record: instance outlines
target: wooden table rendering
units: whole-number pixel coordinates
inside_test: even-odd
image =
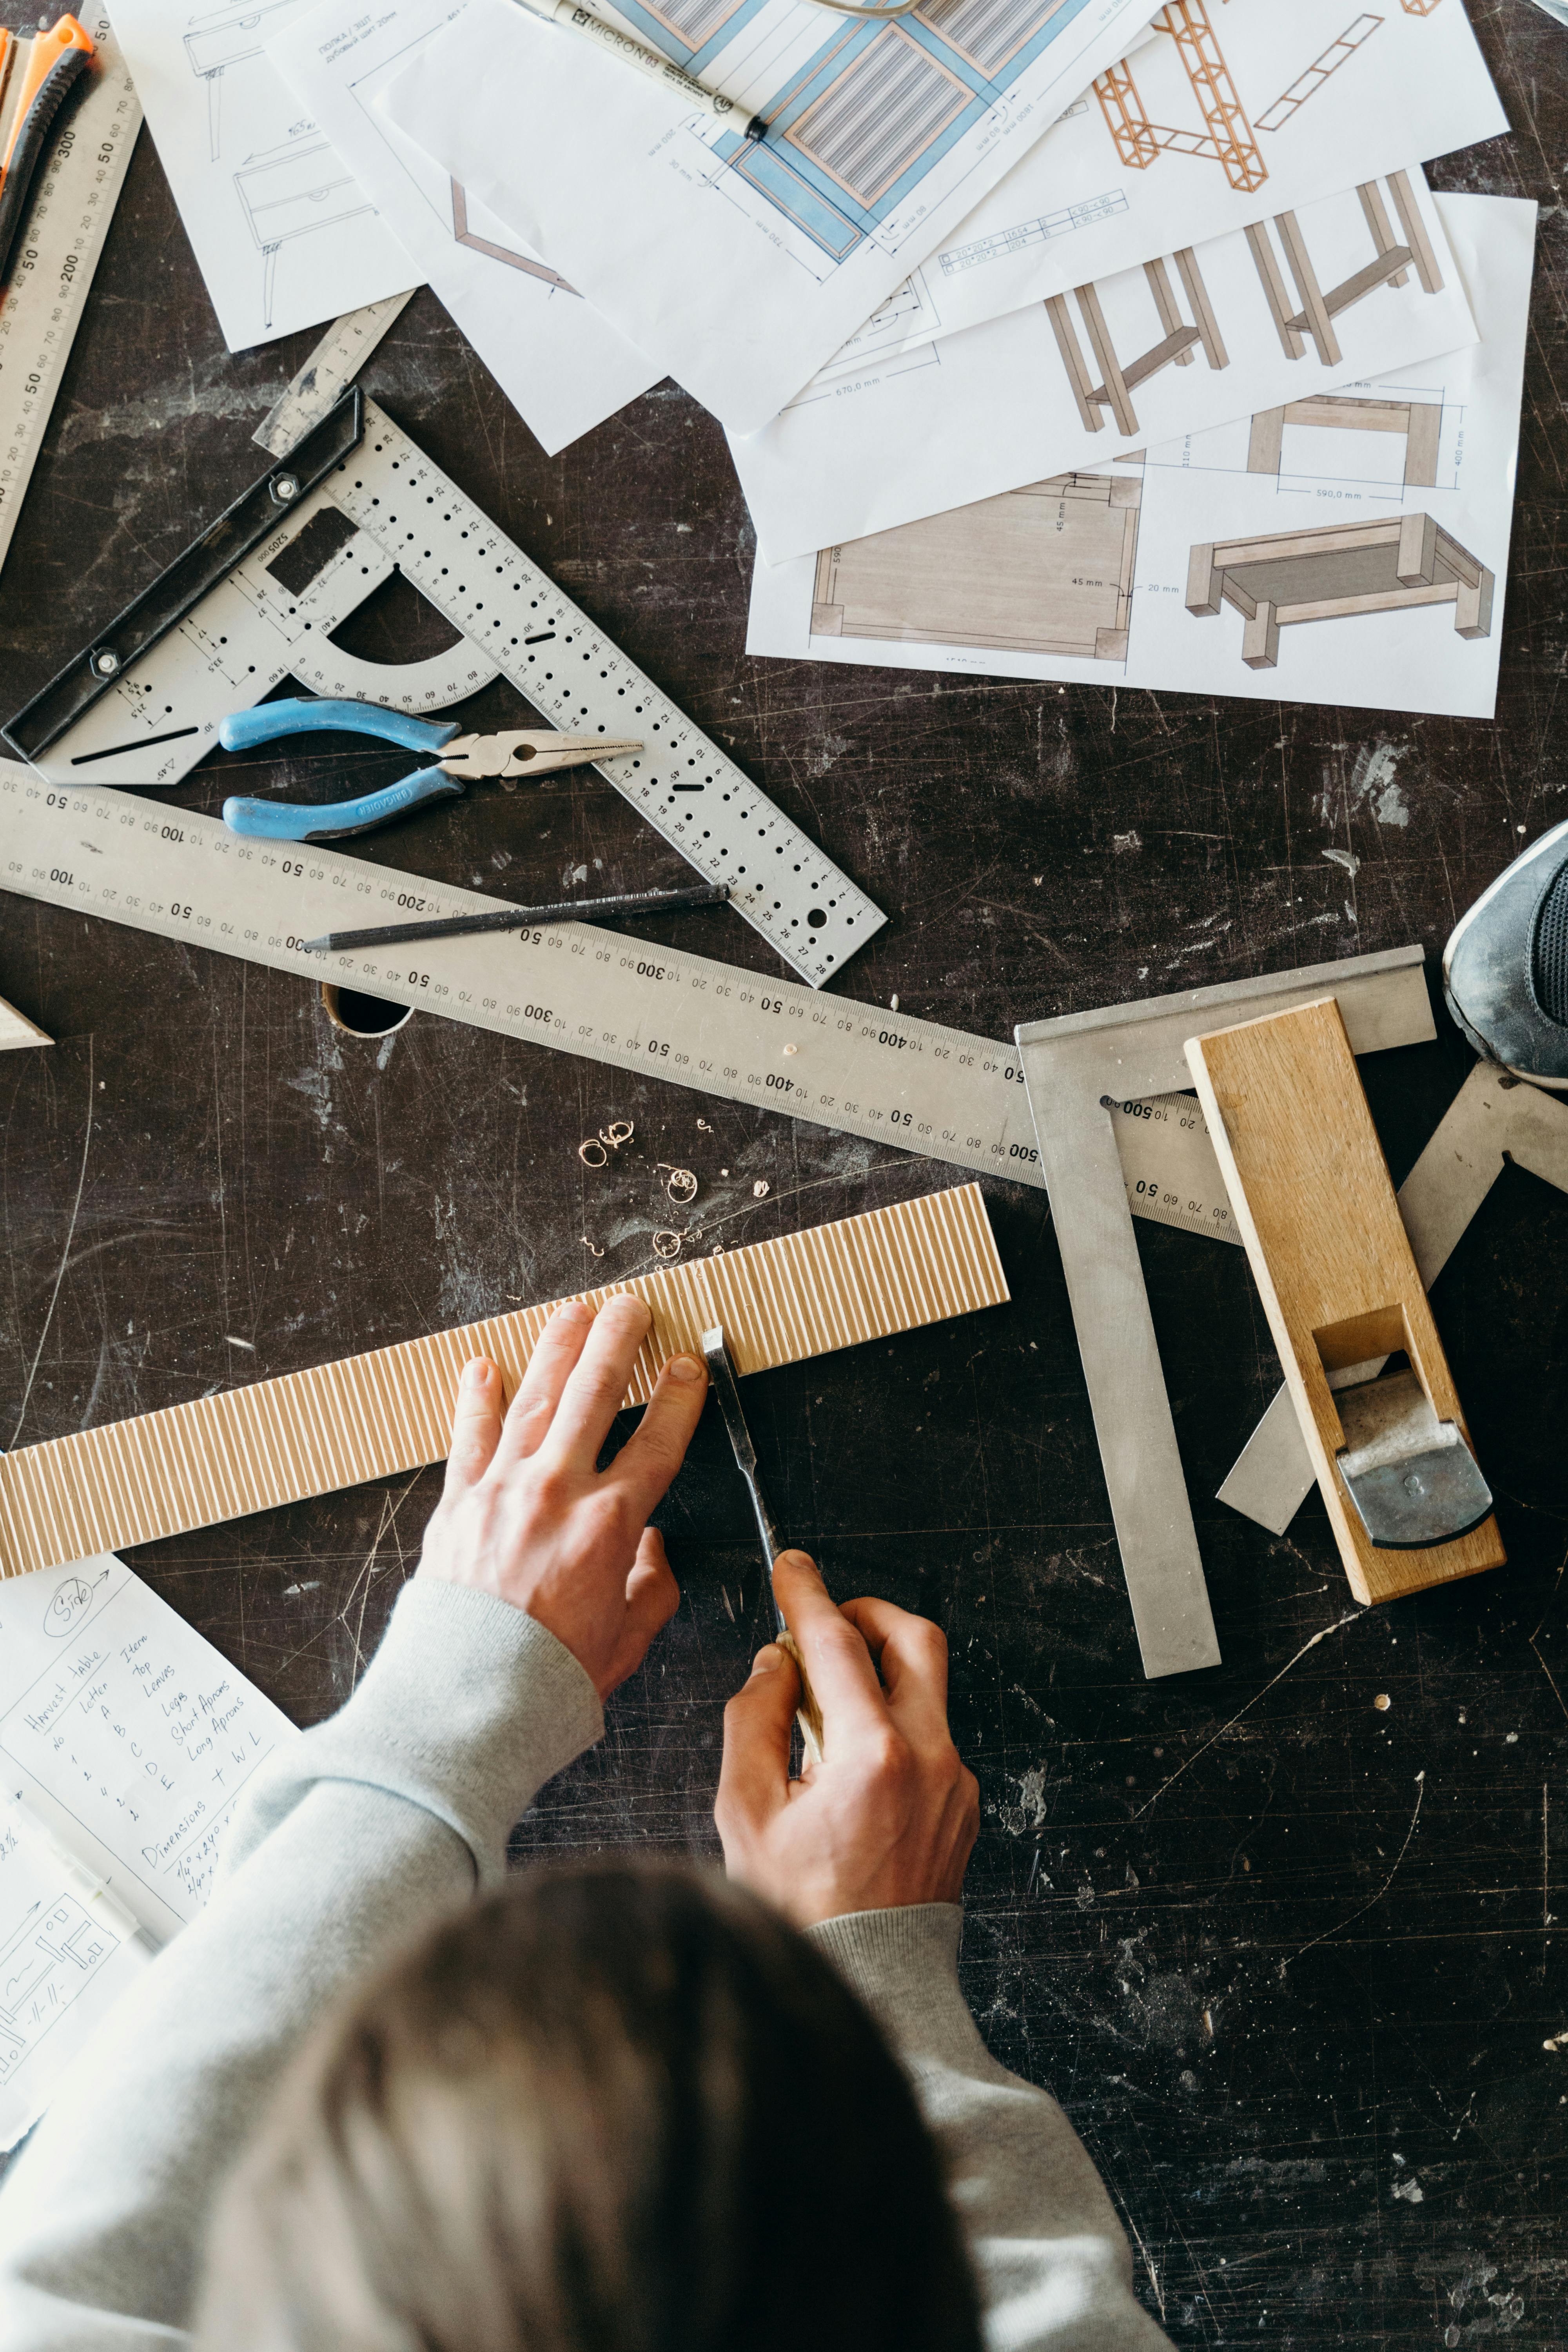
[[[1568,2347],[1568,1786],[1567,1199],[1510,1168],[1438,1279],[1432,1301],[1510,1558],[1495,1573],[1369,1612],[1352,1602],[1316,1496],[1278,1539],[1211,1499],[1279,1376],[1243,1253],[1149,1224],[1139,1238],[1225,1663],[1153,1684],[1141,1673],[1048,1207],[1038,1189],[985,1181],[1012,1304],[748,1381],[744,1403],[785,1533],[817,1555],[836,1593],[879,1592],[940,1620],[952,1645],[953,1726],[984,1790],[963,1967],[994,2053],[1062,2099],[1125,2217],[1140,2294],[1179,2347]],[[1497,723],[749,659],[742,651],[753,540],[721,431],[670,383],[548,461],[432,296],[416,296],[365,372],[366,389],[890,914],[831,992],[1008,1040],[1016,1022],[1415,942],[1435,966],[1454,920],[1520,849],[1568,814],[1563,757],[1568,232],[1558,181],[1568,122],[1568,33],[1526,0],[1475,0],[1476,26],[1517,132],[1433,167],[1435,184],[1542,202],[1513,547],[1491,620],[1503,646]],[[653,1234],[679,1222],[693,1252],[761,1239],[962,1181],[944,1164],[417,1013],[380,1042],[345,1036],[302,981],[17,898],[4,899],[0,990],[57,1041],[2,1061],[0,1443],[12,1448],[654,1267]],[[0,700],[12,711],[262,470],[249,435],[315,338],[226,353],[147,136],[142,136],[0,590]],[[642,1672],[612,1701],[605,1741],[550,1786],[516,1833],[515,1856],[644,1851],[711,1858],[721,1709],[767,1627],[747,1500],[712,1413],[661,1516],[684,1601]],[[440,1476],[429,1471],[140,1549],[133,1568],[302,1725],[350,1694],[418,1551]],[[683,884],[689,871],[594,770],[490,786],[373,838],[378,862],[526,900]],[[212,812],[237,789],[337,799],[405,772],[405,752],[335,747],[293,759],[218,753],[155,805]],[[1440,1011],[1438,1042],[1369,1056],[1361,1069],[1397,1182],[1459,1087],[1472,1057]],[[452,633],[395,580],[342,633],[361,656],[400,661],[436,650]],[[647,924],[646,936],[777,977],[770,950],[728,908]],[[464,709],[465,728],[534,723],[501,683]],[[592,1169],[577,1147],[615,1121],[632,1132]],[[672,1220],[668,1165],[694,1171],[697,1197]]]

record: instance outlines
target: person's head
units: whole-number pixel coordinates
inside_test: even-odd
[[[294,2067],[221,2203],[210,2246],[197,2336],[206,2352],[979,2352],[976,2293],[935,2152],[904,2076],[868,2014],[814,1947],[761,1903],[707,1874],[623,1865],[531,1874],[442,1927],[337,2015]]]

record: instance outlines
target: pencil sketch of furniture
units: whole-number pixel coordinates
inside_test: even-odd
[[[192,28],[182,37],[193,72],[207,85],[210,156],[216,162],[220,153],[223,76],[228,68],[258,57],[272,32],[282,28],[277,22],[293,4],[293,0],[268,0],[268,5],[229,8],[193,20]]]
[[[1192,547],[1190,556],[1186,609],[1195,617],[1214,616],[1227,603],[1243,614],[1242,660],[1252,669],[1272,668],[1278,665],[1279,629],[1292,625],[1446,604],[1455,606],[1454,629],[1464,639],[1485,637],[1490,633],[1494,574],[1425,512],[1396,518]]]
[[[483,237],[469,226],[466,191],[455,179],[449,181],[454,241],[529,276],[533,276],[556,289],[575,296],[576,290],[565,280],[535,258]]]
[[[278,253],[282,245],[306,234],[336,226],[360,213],[375,209],[329,142],[319,139],[300,146],[290,145],[255,159],[234,175],[234,184],[254,238],[265,259],[263,305],[266,328],[272,326]]]
[[[1203,0],[1172,0],[1152,20],[1152,29],[1173,37],[1204,121],[1202,132],[1152,122],[1128,63],[1122,61],[1098,77],[1093,86],[1119,158],[1131,169],[1146,170],[1164,152],[1218,161],[1232,188],[1254,194],[1269,176]]]
[[[1164,335],[1138,357],[1124,363],[1118,359],[1095,286],[1090,282],[1073,290],[1100,374],[1098,384],[1085,359],[1065,295],[1048,296],[1046,305],[1058,349],[1083,425],[1091,433],[1102,430],[1109,407],[1121,435],[1137,436],[1142,430],[1131,396],[1134,390],[1170,365],[1192,365],[1195,347],[1201,346],[1210,369],[1222,370],[1230,363],[1193,249],[1187,248],[1173,255],[1195,323],[1184,322],[1163,258],[1146,263],[1143,270]]]
[[[812,619],[812,635],[826,637],[937,644],[1122,662],[1126,658],[1141,491],[1138,479],[1071,473],[821,551],[817,557]]]
[[[1367,12],[1353,20],[1256,121],[1260,131],[1279,131],[1383,24],[1384,17]]]
[[[1279,476],[1284,429],[1287,425],[1401,434],[1406,439],[1403,479],[1405,488],[1436,486],[1442,403],[1365,398],[1358,395],[1321,395],[1254,415],[1251,420],[1247,462],[1248,473]]]
[[[1362,184],[1356,190],[1374,248],[1374,258],[1326,293],[1321,287],[1295,213],[1281,213],[1273,223],[1297,286],[1300,309],[1292,307],[1267,222],[1247,226],[1245,233],[1283,350],[1290,359],[1301,358],[1310,336],[1323,365],[1338,365],[1343,357],[1331,321],[1384,285],[1404,286],[1412,266],[1425,292],[1440,291],[1444,278],[1405,172],[1395,172],[1385,182],[1404,233],[1404,243],[1394,238],[1383,196],[1375,182]]]

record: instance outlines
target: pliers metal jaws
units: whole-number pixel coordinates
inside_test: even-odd
[[[454,721],[426,721],[369,703],[324,698],[280,698],[227,716],[218,727],[219,742],[228,751],[248,750],[289,734],[327,732],[371,735],[436,757],[436,763],[374,793],[322,806],[232,796],[224,803],[223,819],[231,831],[251,837],[294,842],[333,839],[364,832],[437,801],[460,796],[468,780],[535,776],[591,761],[605,761],[640,751],[643,742],[604,736],[584,737],[545,730],[519,730],[458,736]]]
[[[450,774],[483,779],[532,777],[565,768],[626,756],[643,749],[641,740],[611,740],[602,737],[580,737],[547,731],[518,730],[458,737],[442,751],[438,764]]]

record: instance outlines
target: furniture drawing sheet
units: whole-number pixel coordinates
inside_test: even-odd
[[[224,337],[234,352],[325,321],[419,283],[419,271],[263,52],[266,44],[309,5],[309,0],[270,0],[219,9],[182,7],[171,0],[116,0],[114,25]]]
[[[1153,19],[1152,41],[1097,78],[1087,106],[1055,126],[921,264],[929,320],[919,333],[948,334],[1170,250],[1261,222],[1421,160],[1504,133],[1509,126],[1460,0],[1436,0],[1426,14],[1392,0],[1363,11],[1343,0],[1172,0]]]
[[[567,32],[504,0],[471,0],[468,11],[380,99],[384,113],[602,310],[631,341],[738,432],[759,428],[821,367],[943,235],[1148,23],[1148,0],[931,0],[890,23],[848,18],[800,0],[630,0],[605,14],[767,122],[766,138],[752,142]],[[527,91],[527,135],[519,135],[518,92]]]
[[[1475,305],[1481,340],[1445,357],[1264,411],[1086,469],[773,566],[757,562],[747,650],[779,656],[1490,718],[1495,704],[1504,578],[1511,517],[1535,220],[1533,204],[1447,194],[1435,200],[1447,237],[1444,266],[1461,269]],[[1395,774],[1376,803],[1380,822],[1406,823]]]
[[[50,1835],[30,1811],[0,1794],[0,2155],[12,2149],[44,2112],[57,2081],[151,1956],[134,1921]]]
[[[464,14],[463,0],[395,0],[370,17],[348,0],[321,0],[268,43],[268,58],[331,140],[384,218],[549,455],[552,455],[647,389],[660,373],[546,262],[374,108],[378,92]]]
[[[0,1796],[22,1801],[157,1942],[165,1940],[204,1908],[236,1798],[266,1757],[299,1735],[282,1712],[113,1554],[105,1554],[0,1585]]]
[[[1322,333],[1289,327],[1291,299],[1310,308],[1271,245],[1261,258],[1247,230],[1100,280],[958,335],[885,356],[877,351],[823,373],[762,433],[730,442],[765,561],[773,563],[1069,471],[1096,470],[1135,443],[1154,444],[1456,350],[1475,339],[1471,312],[1420,172],[1413,168],[1303,208],[1293,216],[1295,257],[1310,268],[1317,308],[1337,307]],[[1403,230],[1380,254],[1369,227],[1369,209]]]

